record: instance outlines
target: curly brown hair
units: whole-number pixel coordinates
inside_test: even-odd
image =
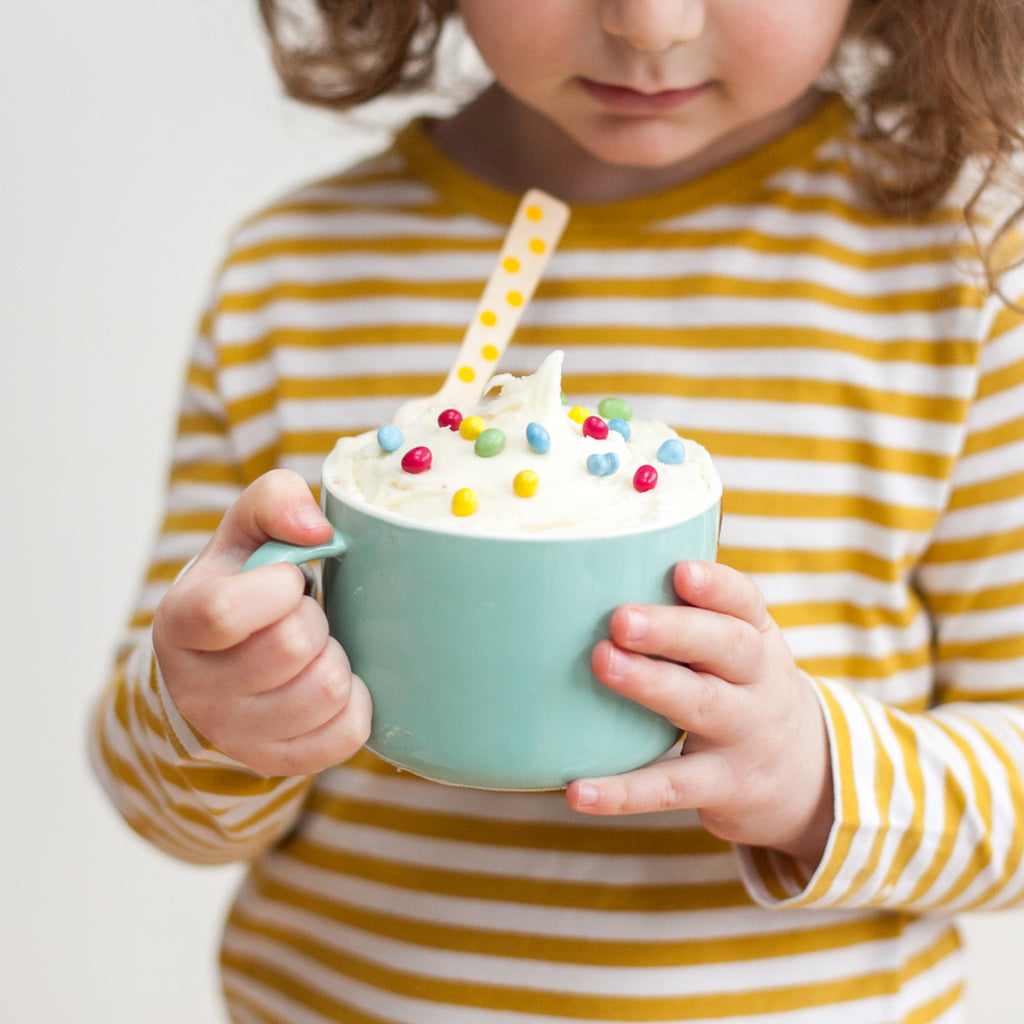
[[[867,192],[881,208],[899,217],[934,208],[969,167],[977,169],[978,186],[965,204],[965,216],[979,246],[991,285],[1007,264],[1005,243],[1024,214],[1024,204],[1016,205],[982,236],[981,200],[1017,177],[1013,157],[1024,148],[1024,0],[852,0],[847,29],[832,67],[857,115],[858,166]],[[436,46],[446,19],[457,11],[457,0],[304,0],[257,0],[270,38],[274,63],[287,93],[300,101],[339,110],[348,109],[382,94],[418,88],[431,77]]]
[[[1015,229],[1024,216],[1018,158],[1024,146],[1024,0],[854,0],[847,29],[846,47],[857,46],[862,58],[852,63],[859,68],[860,85],[845,89],[858,116],[857,144],[865,158],[859,161],[862,182],[879,206],[898,217],[930,209],[946,195],[969,167],[976,172],[976,185],[964,206],[965,219],[978,247],[990,286],[996,288],[1000,271],[1023,260]],[[981,205],[987,194],[1015,196],[991,224]]]
[[[435,48],[446,18],[457,9],[457,0],[309,0],[301,5],[295,0],[257,0],[270,39],[275,67],[288,95],[303,102],[343,111],[388,92],[405,91],[421,86],[431,75]]]

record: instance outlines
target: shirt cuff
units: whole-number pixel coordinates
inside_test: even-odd
[[[758,847],[736,846],[741,876],[750,896],[760,905],[771,908],[861,906],[878,901],[865,899],[864,865],[875,860],[870,855],[884,832],[875,801],[858,795],[854,779],[874,779],[877,762],[876,741],[863,702],[847,687],[830,681],[809,678],[821,705],[828,735],[834,796],[834,821],[819,865],[809,865],[779,851]]]

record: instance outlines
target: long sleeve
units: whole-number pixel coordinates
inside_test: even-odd
[[[221,962],[226,998],[236,1020],[523,1021],[820,1021],[919,1024],[957,1019],[965,977],[952,911],[1014,903],[1021,891],[1024,657],[1024,330],[1020,314],[987,301],[959,264],[961,215],[953,203],[908,223],[895,223],[864,205],[844,141],[849,114],[838,100],[766,149],[658,196],[577,209],[501,368],[528,373],[554,348],[567,351],[565,393],[589,405],[611,394],[705,444],[726,483],[720,560],[756,579],[800,666],[814,681],[831,733],[838,820],[818,870],[716,840],[688,813],[605,819],[574,814],[559,793],[504,794],[437,786],[363,752],[309,780],[258,780],[214,751],[177,717],[151,660],[148,625],[161,594],[204,543],[230,501],[261,471],[289,466],[312,483],[337,436],[378,427],[403,400],[428,393],[444,378],[498,248],[515,200],[453,168],[416,124],[378,159],[288,195],[242,226],[220,279],[189,376],[164,528],[117,675],[97,712],[96,765],[126,817],[153,841],[194,860],[253,859],[226,924]]]
[[[820,678],[817,683],[832,745],[836,822],[824,859],[808,880],[789,859],[764,850],[741,850],[747,884],[758,901],[773,906],[881,907],[923,912],[987,909],[1013,904],[1024,896],[1024,327],[1018,312],[1006,308],[994,316],[992,330],[981,351],[976,388],[966,421],[963,446],[951,476],[948,498],[914,574],[914,584],[930,621],[934,702],[928,709],[895,708],[850,687]]]
[[[128,824],[154,844],[181,859],[209,863],[248,859],[268,847],[293,825],[311,782],[307,778],[269,779],[257,775],[211,746],[177,712],[163,684],[149,635],[153,614],[163,594],[188,562],[200,551],[228,507],[267,456],[246,457],[231,424],[216,354],[208,335],[211,317],[207,317],[189,368],[171,472],[167,512],[131,626],[117,656],[113,677],[96,708],[91,735],[91,754],[96,773]]]

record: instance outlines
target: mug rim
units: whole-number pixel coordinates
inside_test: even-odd
[[[321,472],[321,504],[326,512],[328,498],[371,518],[380,520],[392,526],[416,532],[486,540],[490,542],[525,542],[529,543],[587,541],[634,536],[676,528],[705,514],[721,502],[723,495],[723,483],[717,471],[713,480],[709,481],[712,490],[700,505],[691,507],[678,517],[640,523],[624,527],[608,528],[581,531],[578,527],[543,530],[532,532],[520,531],[496,532],[490,529],[483,529],[464,519],[453,522],[430,522],[374,505],[362,498],[339,493],[327,478],[326,460]]]

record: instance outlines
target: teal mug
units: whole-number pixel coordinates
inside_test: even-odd
[[[369,749],[390,763],[437,782],[496,790],[560,789],[575,778],[619,773],[646,764],[668,751],[679,739],[679,729],[647,708],[607,690],[591,673],[592,647],[607,634],[610,612],[623,603],[676,603],[671,581],[673,564],[684,559],[715,559],[721,506],[720,484],[703,505],[671,524],[593,536],[483,536],[414,520],[349,502],[323,483],[323,509],[336,530],[332,543],[308,549],[270,541],[251,557],[245,568],[277,561],[303,562],[323,558],[324,605],[331,629],[374,699]]]

